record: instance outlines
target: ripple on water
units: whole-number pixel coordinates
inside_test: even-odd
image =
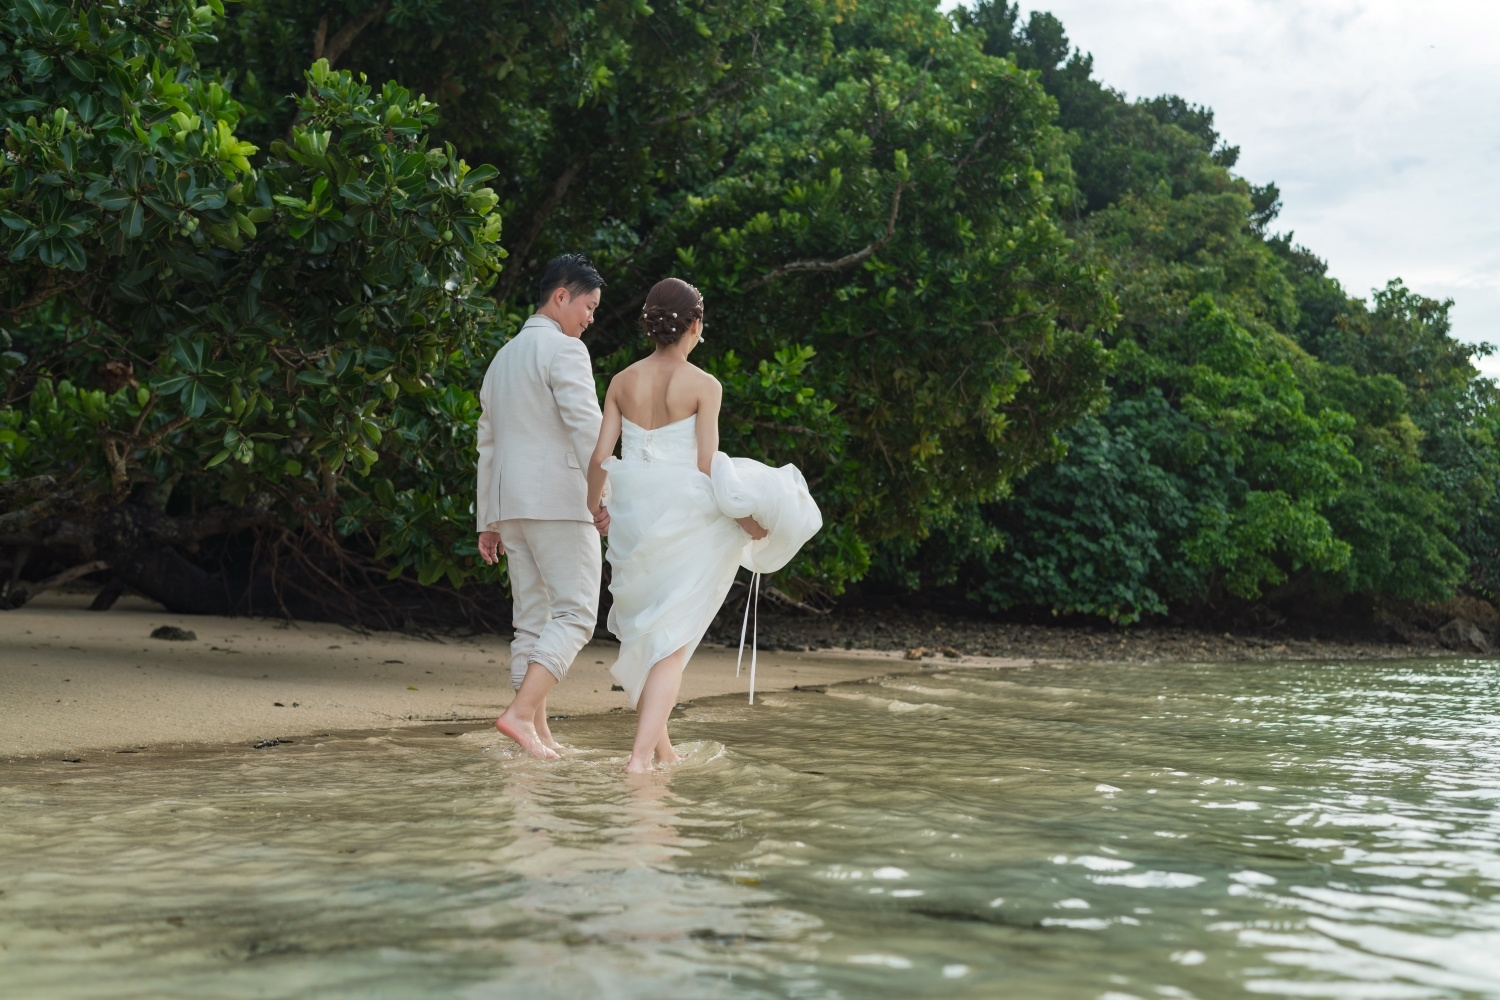
[[[673,723],[683,763],[643,779],[622,778],[635,720],[631,713],[556,721],[564,759],[537,762],[486,727],[349,734],[258,750],[242,747],[8,766],[0,794],[0,979],[15,996],[750,997],[1211,997],[1242,993],[1342,997],[1479,997],[1500,994],[1500,813],[1500,670],[1488,660],[1433,664],[1112,665],[932,673],[776,695],[751,708],[737,698],[699,702]]]

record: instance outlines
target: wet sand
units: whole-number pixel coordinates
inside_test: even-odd
[[[0,613],[0,759],[124,751],[191,744],[248,742],[302,737],[329,731],[492,720],[510,700],[507,636],[429,639],[396,633],[361,633],[331,624],[170,614],[148,600],[124,598],[110,612],[88,612],[88,595],[42,595],[21,609]],[[761,652],[757,672],[757,691],[850,681],[917,666],[895,652]],[[598,642],[586,647],[548,702],[553,715],[596,714],[626,708],[623,694],[611,689],[615,644]],[[683,680],[682,701],[748,691],[748,671],[735,678],[736,649],[705,646],[696,654]],[[1016,665],[1032,660],[967,656],[926,665],[990,667]],[[149,638],[163,624],[195,632],[196,641],[168,641]]]

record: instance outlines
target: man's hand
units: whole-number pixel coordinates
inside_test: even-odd
[[[597,510],[593,514],[593,523],[596,529],[601,536],[607,536],[609,532],[610,522],[610,516],[607,507],[601,504]]]
[[[505,554],[505,548],[498,531],[485,531],[479,533],[478,546],[481,557],[486,563],[492,565],[497,562],[499,556]]]

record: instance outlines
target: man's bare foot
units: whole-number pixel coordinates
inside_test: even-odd
[[[559,755],[541,741],[531,721],[514,717],[507,711],[497,719],[495,725],[498,731],[514,741],[530,754],[541,759],[559,759]]]
[[[538,712],[534,720],[534,728],[540,742],[550,750],[557,751],[562,749],[561,744],[557,742],[550,730],[544,710]]]

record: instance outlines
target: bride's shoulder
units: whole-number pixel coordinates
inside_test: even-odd
[[[633,383],[639,376],[643,362],[637,361],[614,374],[610,380],[611,387],[618,385],[624,387]]]
[[[693,364],[689,363],[687,368],[695,385],[707,389],[721,390],[721,384],[715,376]]]

